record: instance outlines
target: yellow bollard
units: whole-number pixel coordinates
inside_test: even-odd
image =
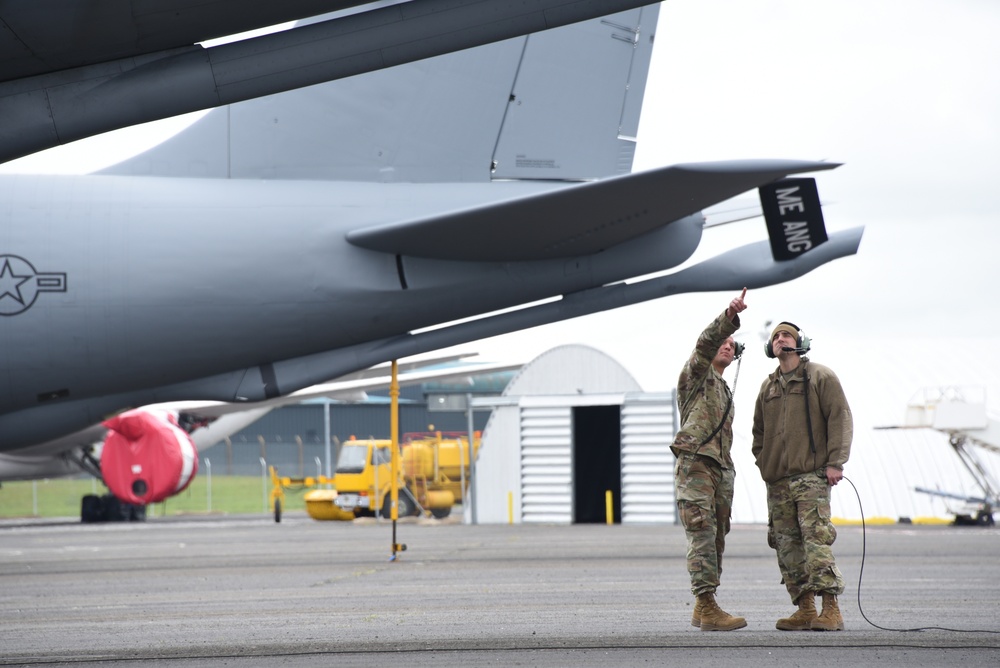
[[[609,526],[614,523],[613,506],[613,498],[611,490],[606,490],[605,496],[606,504],[606,522]]]
[[[508,495],[508,524],[514,524],[513,501],[513,493],[509,490]]]

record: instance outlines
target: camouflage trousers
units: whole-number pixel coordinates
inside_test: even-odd
[[[844,579],[836,565],[831,547],[838,535],[831,521],[830,490],[823,470],[788,477],[767,485],[768,519],[768,543],[776,552],[782,579],[794,605],[803,592],[842,594],[845,587]]]
[[[678,511],[687,536],[687,567],[691,581],[691,591],[695,595],[714,592],[720,584],[725,538],[729,531],[734,490],[735,470],[723,468],[711,458],[682,452],[678,457],[675,467],[675,479]]]

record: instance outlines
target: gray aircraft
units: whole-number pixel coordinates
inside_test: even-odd
[[[105,0],[83,3],[78,0],[48,0],[44,2],[0,1],[0,142],[0,162],[111,130],[320,83],[649,5],[649,0],[417,0],[281,0],[213,0],[209,2],[166,0]],[[318,15],[320,20],[298,23],[295,28],[208,47],[201,42]]]
[[[187,431],[197,452],[202,452],[253,423],[275,408],[315,398],[325,398],[341,402],[359,402],[367,400],[369,391],[385,391],[391,386],[389,365],[379,365],[340,376],[336,379],[268,400],[249,403],[239,403],[212,401],[174,401],[142,406],[139,410],[148,412],[161,422],[177,424]],[[0,452],[0,481],[51,478],[87,473],[101,479],[100,449],[108,430],[102,423],[96,423],[52,442],[21,450]],[[397,363],[397,384],[402,387],[429,382],[446,382],[471,383],[476,376],[512,371],[520,368],[521,364],[509,362],[474,362],[467,360],[473,355],[467,353],[409,360]]]
[[[92,444],[92,427],[125,409],[166,402],[205,400],[254,405],[370,366],[521,329],[684,292],[757,288],[793,279],[829,261],[857,252],[862,228],[826,234],[813,180],[787,176],[837,167],[825,162],[770,160],[689,164],[630,174],[658,9],[653,5],[213,110],[185,132],[139,156],[92,176],[0,176],[0,452],[15,457],[55,458]],[[627,283],[629,279],[676,269],[698,248],[706,219],[702,210],[759,187],[770,238],[669,274]]]

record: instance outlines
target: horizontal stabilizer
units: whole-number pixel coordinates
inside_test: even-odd
[[[759,199],[751,201],[741,198],[737,198],[712,207],[702,212],[705,216],[704,229],[711,228],[760,217],[763,215],[760,205]]]
[[[778,160],[756,160],[684,164],[566,187],[539,194],[437,216],[355,230],[347,234],[349,243],[368,249],[392,254],[450,260],[479,261],[530,261],[582,256],[596,253],[632,239],[752,189],[793,174],[836,168],[836,163]]]
[[[833,260],[856,254],[862,237],[863,227],[833,233],[829,242],[810,252],[802,254],[787,262],[776,262],[770,255],[767,241],[761,241],[735,248],[674,273],[634,282],[606,285],[564,296],[562,299],[427,331],[393,338],[380,342],[363,344],[355,353],[358,359],[376,359],[409,356],[466,342],[491,337],[678,294],[693,292],[737,291],[742,287],[757,289],[793,280]],[[310,367],[318,366],[318,360],[310,360]]]
[[[789,261],[823,243],[828,239],[815,180],[811,178],[797,178],[785,180],[759,187],[761,203],[767,227],[774,259],[778,261]]]

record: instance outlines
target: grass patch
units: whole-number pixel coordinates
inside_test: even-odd
[[[161,503],[151,504],[147,509],[147,516],[165,516],[199,514],[272,514],[270,498],[271,486],[270,479],[264,484],[259,476],[212,476],[210,486],[208,476],[198,475],[184,492]],[[108,491],[102,484],[91,478],[62,478],[33,481],[20,481],[4,482],[0,488],[0,518],[41,517],[79,517],[82,497],[88,494],[104,495]],[[283,510],[305,510],[304,494],[309,489],[286,489]]]

